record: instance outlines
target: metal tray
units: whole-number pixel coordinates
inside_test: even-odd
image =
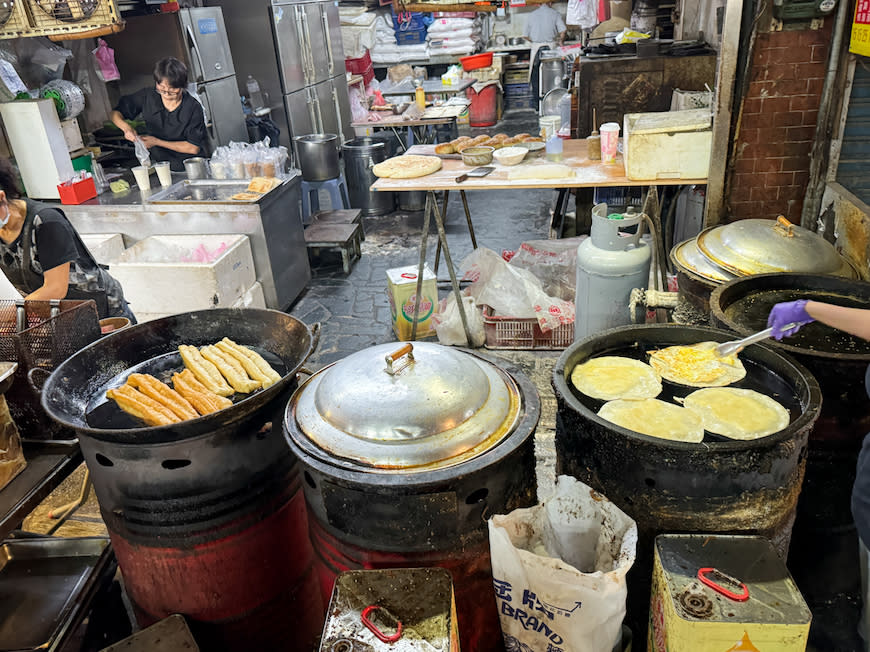
[[[160,204],[167,203],[178,203],[211,204],[215,203],[246,204],[256,203],[263,199],[268,193],[264,194],[253,200],[234,200],[230,198],[237,193],[246,192],[249,184],[249,180],[225,180],[203,179],[201,180],[184,180],[149,196],[146,201],[150,203]]]
[[[194,639],[183,615],[174,614],[150,626],[115,644],[105,648],[100,652],[198,652],[199,648]]]
[[[107,536],[63,539],[51,538],[5,541],[0,547],[0,652],[49,649],[63,634],[72,620],[83,596],[89,592],[107,558],[112,557]]]

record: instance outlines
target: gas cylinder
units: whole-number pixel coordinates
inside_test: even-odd
[[[606,329],[630,323],[629,299],[632,288],[647,288],[649,278],[651,255],[649,246],[641,240],[639,227],[642,215],[629,208],[627,213],[607,214],[607,204],[602,203],[595,206],[592,211],[591,235],[580,244],[577,255],[575,341]],[[625,230],[634,226],[638,227],[635,233],[630,233]]]

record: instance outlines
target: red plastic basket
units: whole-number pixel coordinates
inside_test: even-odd
[[[491,51],[460,58],[460,62],[465,71],[471,71],[476,69],[489,67],[492,65],[493,55]]]
[[[62,205],[76,205],[93,198],[97,196],[96,190],[93,178],[89,177],[70,185],[59,184],[57,187]]]
[[[355,58],[347,58],[345,61],[347,71],[353,74],[359,74],[364,75],[368,69],[372,67],[373,63],[368,49],[367,48],[363,56]]]
[[[521,318],[498,316],[493,315],[491,306],[483,305],[483,315],[485,335],[485,347],[491,349],[534,349],[553,350],[564,349],[574,342],[574,323],[563,324],[548,332],[542,332],[536,318]]]

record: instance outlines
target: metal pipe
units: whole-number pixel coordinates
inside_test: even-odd
[[[815,231],[820,211],[825,184],[823,169],[827,167],[830,159],[830,144],[832,125],[831,115],[835,101],[833,89],[839,70],[846,18],[851,3],[841,1],[838,5],[833,32],[833,39],[828,56],[828,64],[823,86],[818,114],[817,123],[810,160],[810,172],[809,181],[803,204],[801,219],[801,227]]]

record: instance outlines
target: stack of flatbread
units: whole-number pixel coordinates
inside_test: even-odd
[[[380,178],[407,179],[425,176],[433,173],[441,169],[442,163],[440,158],[433,156],[411,155],[400,155],[386,160],[373,166],[372,171],[374,175]]]
[[[186,369],[172,375],[172,387],[151,375],[135,373],[130,375],[124,385],[106,391],[107,397],[115,401],[123,411],[143,421],[150,426],[165,426],[206,415],[233,405],[230,397],[236,392],[246,394],[269,387],[280,380],[281,376],[255,351],[225,338],[216,344],[199,348],[182,344],[178,348]]]

